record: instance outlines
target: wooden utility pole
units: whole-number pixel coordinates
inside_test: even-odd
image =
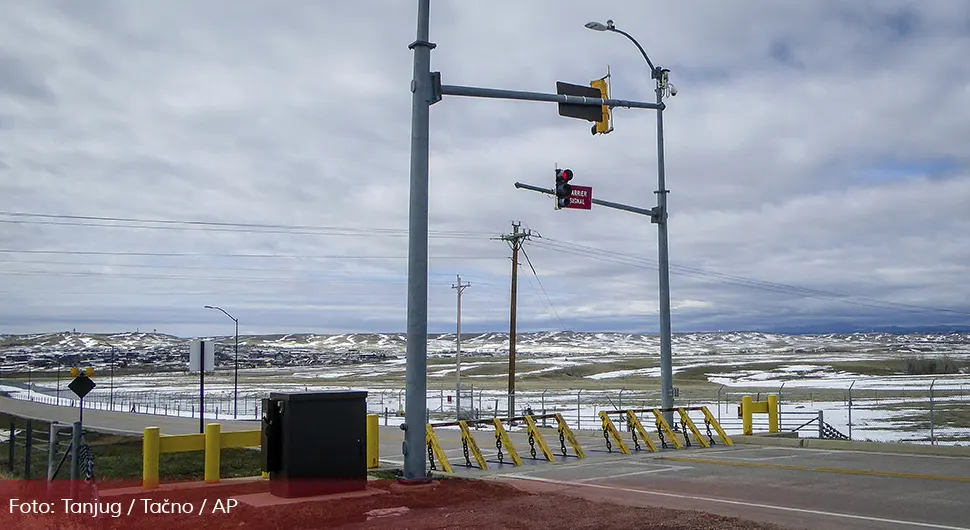
[[[515,352],[516,340],[516,314],[517,280],[518,253],[522,243],[530,238],[534,234],[530,229],[520,231],[521,222],[512,221],[513,230],[511,234],[504,234],[498,238],[492,238],[508,242],[512,250],[512,266],[510,312],[509,353],[508,405],[508,416],[515,416],[515,368],[516,356]]]
[[[471,285],[468,283],[463,284],[459,275],[457,275],[457,284],[453,284],[452,288],[457,290],[457,318],[456,341],[456,395],[455,399],[456,405],[456,419],[460,420],[463,419],[460,412],[461,400],[461,395],[460,374],[461,368],[460,364],[461,360],[461,297],[464,290]]]

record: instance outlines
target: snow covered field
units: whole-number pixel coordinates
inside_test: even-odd
[[[928,443],[931,436],[931,396],[932,392],[932,436],[939,443],[970,443],[970,334],[923,335],[863,334],[841,335],[789,335],[733,332],[678,334],[673,338],[675,385],[682,388],[677,405],[707,405],[733,434],[741,431],[736,409],[742,395],[778,394],[782,405],[782,429],[791,430],[823,414],[825,422],[855,439]],[[148,334],[109,336],[59,335],[3,338],[4,373],[20,372],[16,384],[0,388],[17,398],[56,402],[59,395],[50,371],[62,366],[96,366],[98,388],[86,399],[86,406],[132,410],[198,417],[198,375],[184,372],[189,340]],[[558,410],[582,428],[598,427],[600,409],[658,406],[659,340],[653,335],[557,332],[520,334],[517,343],[517,413],[530,406],[535,412]],[[387,415],[388,424],[399,422],[404,400],[404,336],[395,334],[328,335],[293,335],[240,338],[239,418],[258,418],[259,399],[273,392],[352,388],[369,391],[369,410]],[[462,408],[474,408],[485,416],[506,413],[507,335],[501,333],[463,334],[462,384],[471,391]],[[454,334],[429,339],[428,404],[433,418],[455,417],[455,369]],[[217,349],[217,373],[206,377],[206,417],[232,417],[233,386],[230,342],[223,338]],[[961,373],[946,375],[900,375],[912,360],[946,362]],[[110,381],[103,366],[121,355],[126,366],[145,369],[146,365],[173,370],[118,374]],[[59,403],[70,405],[73,397],[67,389],[68,376],[61,374]],[[26,364],[38,372],[28,393],[23,375]],[[817,424],[812,423],[800,429],[803,436],[817,436]]]

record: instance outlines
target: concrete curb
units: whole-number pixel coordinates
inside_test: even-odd
[[[819,449],[891,453],[926,455],[965,457],[970,457],[970,447],[958,446],[947,446],[857,441],[808,438],[787,438],[753,435],[755,436],[733,436],[732,441],[739,445],[753,445],[791,447],[799,447]]]

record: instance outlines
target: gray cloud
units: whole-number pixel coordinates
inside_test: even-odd
[[[220,304],[239,316],[244,332],[404,330],[406,301],[411,54],[406,45],[414,40],[415,2],[370,1],[349,3],[191,2],[137,3],[120,1],[19,3],[6,9],[0,33],[0,211],[127,218],[266,224],[330,228],[278,229],[152,224],[1,216],[0,251],[0,333],[83,327],[102,332],[138,327],[187,335],[207,333],[226,323],[200,306]],[[909,312],[873,299],[969,312],[970,162],[963,140],[970,136],[970,14],[957,2],[890,1],[786,3],[690,1],[667,5],[618,2],[432,2],[432,64],[446,83],[552,92],[556,79],[580,84],[611,70],[614,97],[652,100],[650,75],[634,47],[621,36],[586,31],[586,20],[611,18],[641,41],[654,61],[668,67],[680,91],[665,113],[674,324],[677,329],[780,328],[857,322],[860,326],[966,323],[966,316],[939,311]],[[526,247],[539,279],[523,259],[519,289],[519,329],[657,330],[656,228],[645,218],[596,206],[592,211],[554,211],[550,198],[512,188],[517,180],[551,187],[553,164],[575,169],[577,184],[593,185],[595,197],[650,207],[656,185],[655,114],[616,108],[614,133],[591,138],[587,122],[560,118],[552,105],[447,97],[432,108],[429,324],[433,332],[453,329],[455,274],[473,283],[462,303],[465,329],[504,329],[508,318],[510,251],[505,243],[491,240],[517,219],[544,236]],[[747,281],[743,277],[847,295],[855,302]]]

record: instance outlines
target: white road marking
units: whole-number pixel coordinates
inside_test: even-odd
[[[930,458],[945,459],[970,460],[970,456],[939,455],[898,452],[872,451],[860,450],[832,449],[824,449],[793,447],[788,449],[799,452],[827,453],[836,454],[859,454],[901,457]],[[761,446],[767,448],[780,448],[773,446]]]
[[[599,484],[557,480],[513,474],[506,474],[498,477],[516,478],[528,480],[570,486],[596,488],[642,494],[691,500],[761,508],[782,511],[801,513],[847,519],[852,519],[901,525],[906,525],[943,530],[970,530],[970,527],[960,527],[921,522],[892,519],[826,511],[750,502],[656,491]]]
[[[681,469],[689,469],[694,467],[692,466],[660,466],[658,468],[612,475],[586,478],[577,480],[574,482],[583,483],[588,483],[593,481],[610,479],[622,477],[647,474],[658,473]]]
[[[807,455],[790,454],[786,455],[767,457],[741,457],[722,455],[718,455],[718,458],[725,460],[748,461],[752,462],[785,459],[789,459],[809,456]],[[828,454],[831,452],[826,452],[824,453],[819,453],[813,456]]]
[[[624,460],[620,461],[597,461],[578,464],[566,465],[561,465],[552,463],[548,466],[534,466],[539,469],[518,473],[521,475],[527,475],[573,469],[583,467],[600,466],[604,467],[617,466],[649,466],[653,467],[660,466],[666,468],[683,467],[685,468],[694,466],[673,466],[633,460]],[[608,478],[611,476],[604,476],[603,478]],[[638,474],[641,472],[636,472],[633,474]],[[621,475],[611,475],[614,476],[623,476]]]

